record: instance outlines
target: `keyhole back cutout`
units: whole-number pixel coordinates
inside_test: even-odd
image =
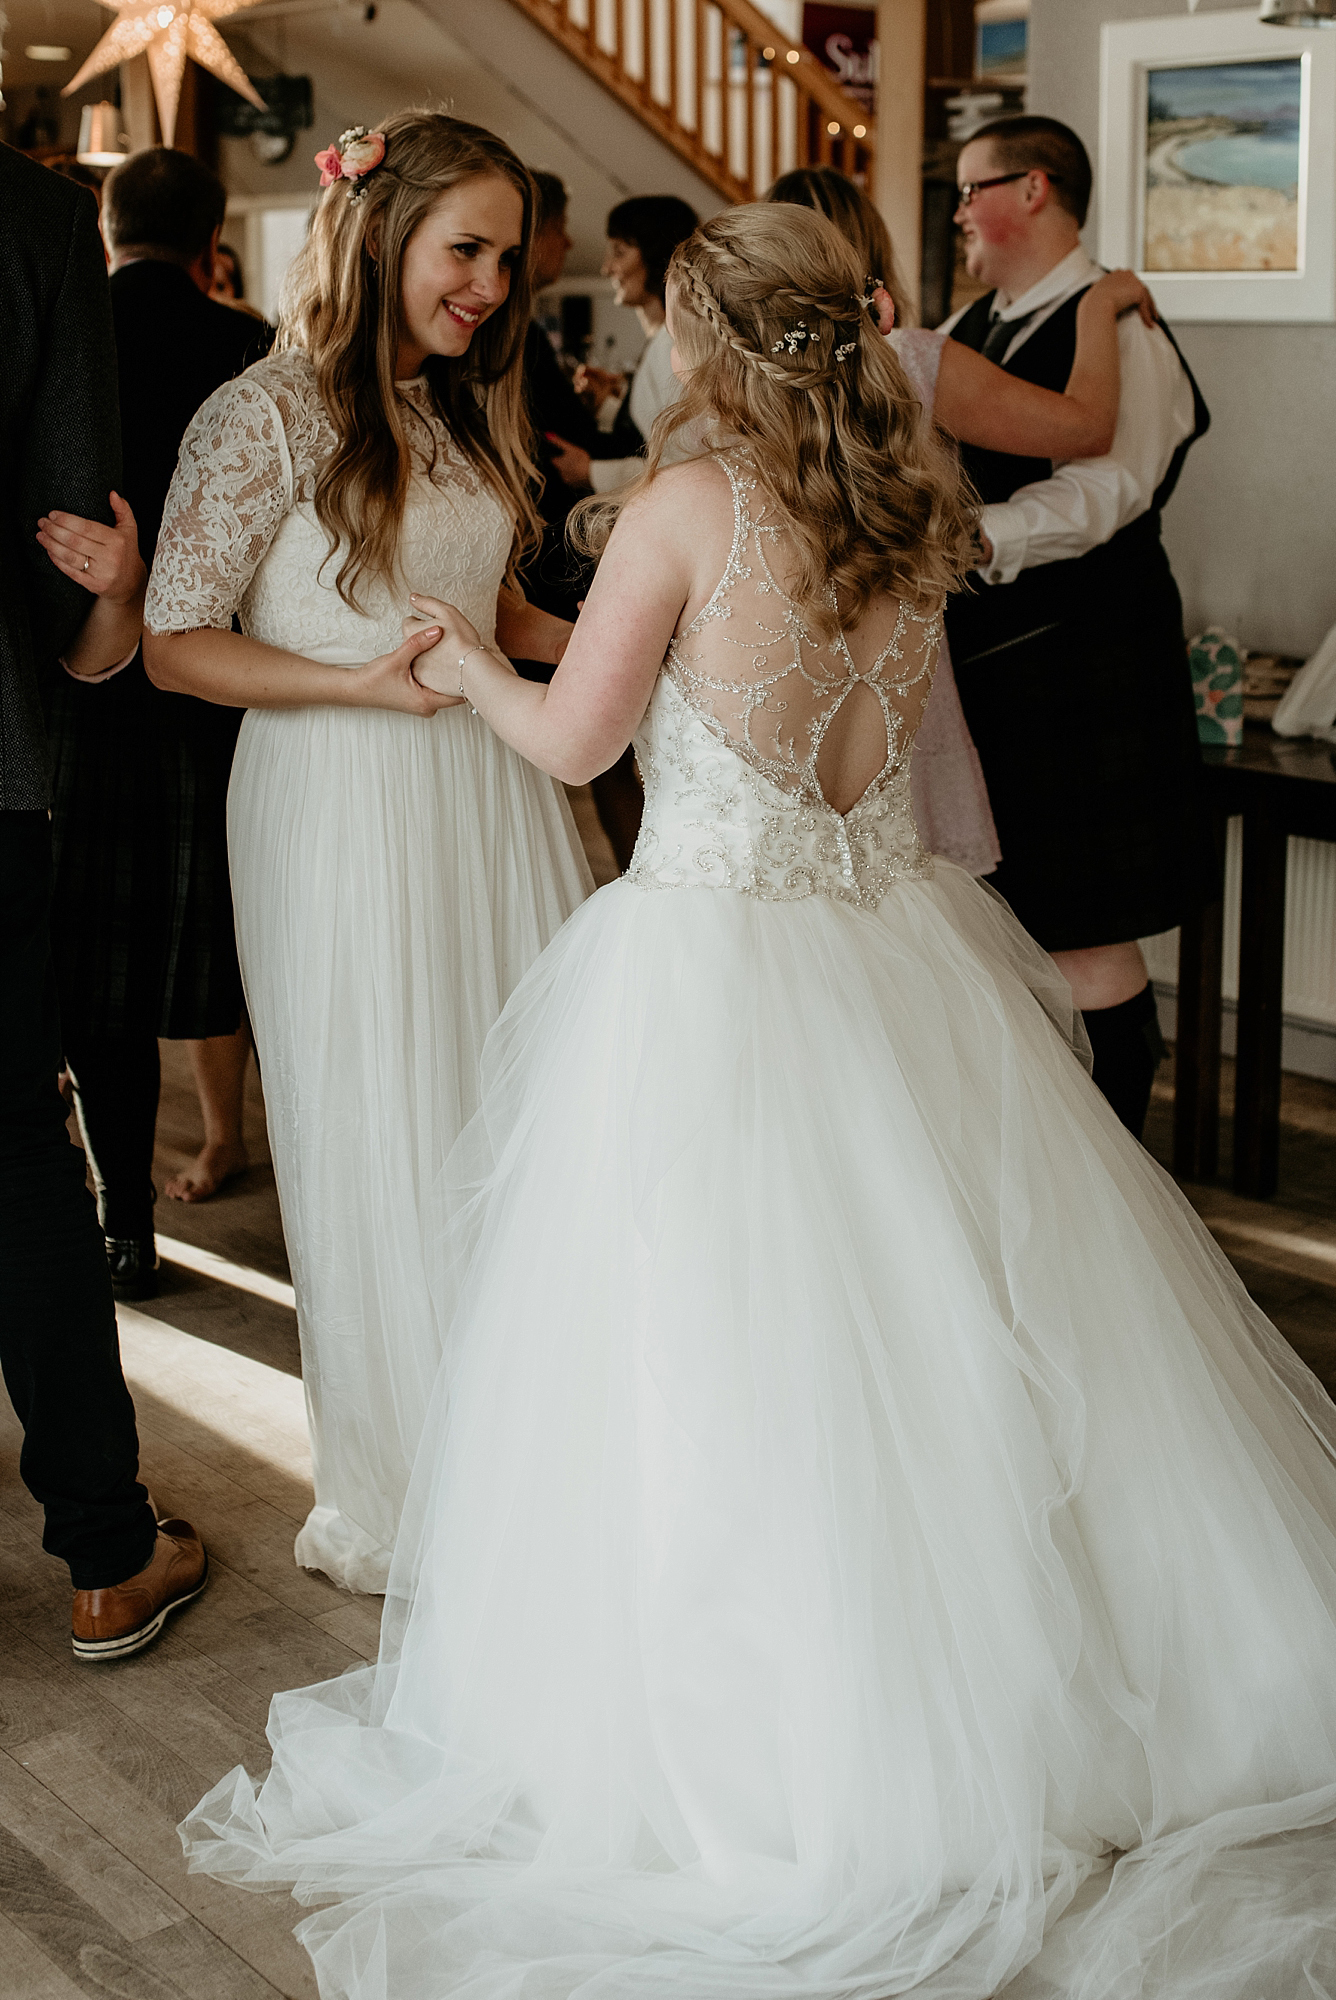
[[[720,457],[733,489],[735,528],[723,576],[707,604],[671,642],[665,666],[689,705],[753,768],[796,801],[844,816],[880,790],[903,764],[927,701],[940,640],[940,613],[918,613],[898,598],[875,598],[855,628],[822,637],[787,593],[798,563],[790,530],[768,501],[745,451]],[[827,601],[836,609],[833,585]]]
[[[830,715],[819,745],[816,760],[816,778],[825,802],[836,812],[845,816],[859,801],[886,768],[890,749],[883,706],[872,688],[861,681],[853,680],[835,712]]]

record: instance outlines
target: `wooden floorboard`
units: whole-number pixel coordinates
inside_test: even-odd
[[[176,1825],[208,1788],[239,1763],[258,1778],[269,1761],[264,1725],[273,1693],[345,1671],[376,1655],[380,1606],[295,1567],[292,1542],[312,1499],[295,1317],[280,1288],[290,1281],[257,1078],[252,1068],[246,1108],[251,1167],[209,1204],[158,1203],[158,1227],[191,1254],[204,1251],[236,1268],[231,1279],[167,1262],[158,1299],[120,1313],[123,1356],[139,1414],[143,1470],[161,1507],[193,1520],[211,1549],[213,1578],[205,1595],[170,1623],[160,1644],[139,1658],[100,1667],[75,1663],[69,1646],[69,1577],[41,1548],[41,1516],[17,1477],[20,1429],[0,1398],[0,2000],[178,2000],[315,2000],[313,1972],[291,1929],[302,1913],[285,1894],[252,1895],[186,1872]],[[1336,1386],[1336,1087],[1285,1078],[1280,1193],[1273,1203],[1246,1202],[1230,1192],[1227,1121],[1220,1179],[1186,1191],[1264,1309],[1331,1388]],[[183,1047],[165,1043],[155,1176],[160,1186],[196,1152],[203,1136]],[[1172,1071],[1158,1082],[1147,1142],[1163,1161],[1169,1154]],[[588,793],[572,800],[599,880],[611,879],[611,854],[593,840]]]

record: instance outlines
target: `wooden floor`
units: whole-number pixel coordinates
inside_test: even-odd
[[[212,1583],[148,1654],[116,1665],[76,1665],[70,1651],[68,1574],[40,1550],[41,1517],[17,1478],[19,1430],[6,1402],[0,1419],[0,1999],[253,2000],[272,1994],[315,1996],[310,1964],[290,1933],[300,1911],[284,1896],[255,1897],[185,1873],[175,1827],[207,1788],[238,1762],[259,1774],[268,1762],[263,1728],[272,1692],[336,1674],[375,1653],[379,1606],[294,1567],[291,1543],[312,1499],[295,1324],[260,1095],[252,1071],[248,1108],[252,1169],[209,1205],[158,1204],[164,1281],[157,1301],[119,1314],[125,1364],[139,1413],[144,1472],[162,1509],[193,1519],[212,1551]],[[1272,1204],[1239,1201],[1221,1185],[1188,1191],[1256,1296],[1309,1363],[1336,1389],[1336,1088],[1286,1078],[1280,1197]],[[198,1147],[198,1116],[181,1047],[166,1043],[157,1171],[160,1182]],[[1162,1077],[1148,1137],[1162,1158],[1168,1146],[1168,1077]],[[608,878],[612,858],[587,831],[598,875]],[[585,831],[588,800],[576,800]]]

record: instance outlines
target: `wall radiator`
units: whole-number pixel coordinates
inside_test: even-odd
[[[1286,1070],[1336,1081],[1336,844],[1292,838],[1289,843],[1285,933],[1283,1003],[1285,1022],[1282,1060]],[[1232,1054],[1238,985],[1242,824],[1236,819],[1229,824],[1225,871],[1225,914],[1223,960],[1224,1022],[1222,1044]],[[1159,1000],[1163,1031],[1172,1038],[1176,1016],[1178,931],[1141,941]]]

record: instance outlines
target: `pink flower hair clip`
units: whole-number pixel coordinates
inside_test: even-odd
[[[369,132],[363,126],[355,126],[343,132],[335,143],[315,155],[315,162],[321,173],[321,188],[327,187],[340,180],[349,181],[348,199],[355,201],[363,197],[366,191],[366,179],[383,161],[386,151],[386,138],[383,132]]]

